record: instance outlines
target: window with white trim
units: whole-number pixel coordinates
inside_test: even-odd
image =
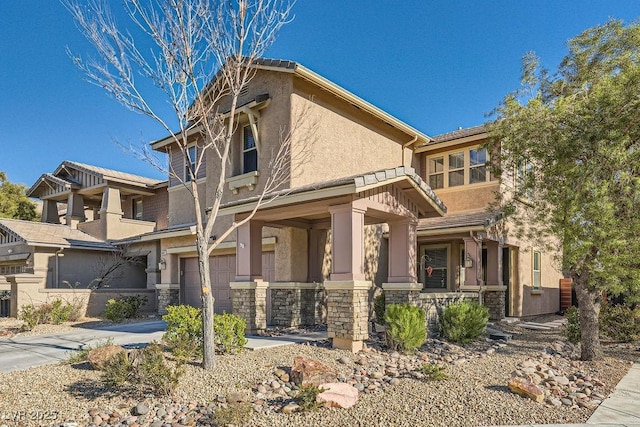
[[[444,153],[439,153],[426,157],[426,175],[425,179],[429,184],[432,189],[439,189],[457,187],[465,185],[469,185],[487,183],[496,178],[491,176],[487,166],[489,159],[489,154],[486,148],[479,146],[463,150],[459,149]]]
[[[136,220],[143,220],[143,205],[142,198],[136,198],[132,200],[132,218]]]
[[[487,181],[487,173],[486,168],[487,156],[487,152],[485,148],[479,148],[477,149],[472,149],[469,151],[470,155],[469,174],[469,183],[473,184]]]
[[[533,261],[532,265],[533,277],[533,282],[532,280],[534,290],[539,290],[541,286],[541,253],[538,251],[533,251]]]
[[[459,152],[457,153],[453,153],[448,156],[449,163],[448,182],[448,186],[451,187],[463,185],[465,184],[465,160],[464,152]]]
[[[258,153],[257,148],[253,134],[251,125],[243,126],[243,134],[242,157],[242,174],[246,173],[253,172],[258,170]]]
[[[439,189],[444,187],[444,156],[440,156],[429,159],[429,172],[428,176],[429,186],[433,189]]]
[[[187,148],[187,156],[185,159],[184,182],[190,182],[192,177],[195,173],[197,160],[197,153],[196,146],[194,145]]]

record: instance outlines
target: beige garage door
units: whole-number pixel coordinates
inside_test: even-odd
[[[231,313],[232,309],[231,290],[228,284],[234,280],[236,267],[235,260],[235,255],[219,255],[210,258],[210,274],[212,285],[212,292],[215,300],[214,309],[216,313],[220,313],[224,312]],[[183,302],[197,307],[201,307],[201,294],[197,258],[186,258],[182,260]],[[266,281],[273,279],[275,269],[275,262],[274,252],[263,252],[263,276]]]

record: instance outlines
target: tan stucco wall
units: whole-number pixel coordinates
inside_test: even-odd
[[[546,313],[553,313],[559,310],[560,298],[559,281],[563,276],[559,270],[556,262],[553,258],[552,254],[541,249],[536,249],[541,251],[541,286],[539,291],[533,290],[533,272],[532,268],[533,258],[533,248],[530,246],[521,246],[518,251],[517,260],[518,272],[516,297],[514,301],[515,305],[512,314],[514,316],[528,316]]]
[[[169,189],[168,204],[168,227],[179,225],[195,223],[195,219],[193,198],[189,190],[185,187],[181,185]],[[203,212],[206,208],[205,201],[207,185],[205,180],[203,180],[198,182],[198,192],[201,198],[201,205]]]
[[[403,151],[402,144],[410,141],[412,138],[379,121],[356,107],[346,103],[325,91],[319,91],[316,87],[301,79],[294,77],[294,92],[291,96],[292,118],[303,116],[308,117],[303,127],[295,132],[294,141],[302,141],[294,147],[292,187],[399,166],[403,163],[403,155],[406,166],[417,164],[409,149]]]
[[[451,214],[457,212],[474,211],[486,209],[489,204],[495,201],[495,193],[499,188],[499,182],[493,182],[485,184],[480,184],[468,185],[438,190],[434,191],[447,207],[447,214]]]

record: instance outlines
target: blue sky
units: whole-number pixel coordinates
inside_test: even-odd
[[[630,22],[640,17],[640,2],[636,0],[528,0],[457,1],[449,0],[367,0],[299,0],[294,10],[295,20],[284,29],[266,56],[297,61],[431,136],[483,123],[505,94],[518,88],[521,58],[527,51],[536,51],[546,68],[555,68],[565,53],[567,40],[588,28],[614,18]],[[162,130],[150,120],[127,110],[106,95],[103,90],[86,82],[67,56],[66,46],[79,53],[89,52],[89,46],[76,29],[70,15],[59,2],[52,0],[0,0],[0,170],[6,171],[10,180],[31,185],[43,172],[51,172],[65,159],[161,178],[157,171],[119,148],[114,141],[137,144],[164,136]]]

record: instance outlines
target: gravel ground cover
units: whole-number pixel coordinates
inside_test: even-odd
[[[285,414],[277,410],[288,398],[266,398],[266,405],[256,405],[258,387],[278,379],[274,373],[279,369],[288,369],[297,355],[312,357],[336,369],[339,375],[350,380],[364,359],[390,358],[387,352],[377,350],[378,342],[370,342],[371,351],[356,355],[315,345],[293,345],[217,357],[218,368],[208,373],[195,366],[188,366],[173,397],[130,396],[125,392],[115,392],[100,385],[100,372],[90,370],[86,365],[53,365],[0,375],[0,423],[8,426],[55,425],[79,426],[104,425],[154,426],[211,425],[212,413],[225,404],[227,396],[238,391],[253,403],[249,426],[464,426],[545,423],[581,423],[587,420],[594,410],[576,405],[556,407],[548,403],[537,403],[509,392],[507,385],[510,377],[523,361],[541,357],[553,343],[563,339],[561,328],[548,331],[529,331],[512,324],[502,327],[514,337],[505,346],[481,341],[462,350],[456,347],[450,361],[444,362],[449,353],[440,354],[440,362],[446,363],[447,380],[433,381],[412,377],[401,377],[362,393],[356,405],[349,409],[322,409],[316,412]],[[604,384],[598,391],[606,397],[640,354],[635,345],[609,345],[605,347],[606,359],[596,362],[568,361],[574,369],[600,379]],[[437,341],[432,341],[421,350],[431,355],[438,353],[427,347],[439,345]],[[455,363],[457,358],[464,358],[464,363]]]

